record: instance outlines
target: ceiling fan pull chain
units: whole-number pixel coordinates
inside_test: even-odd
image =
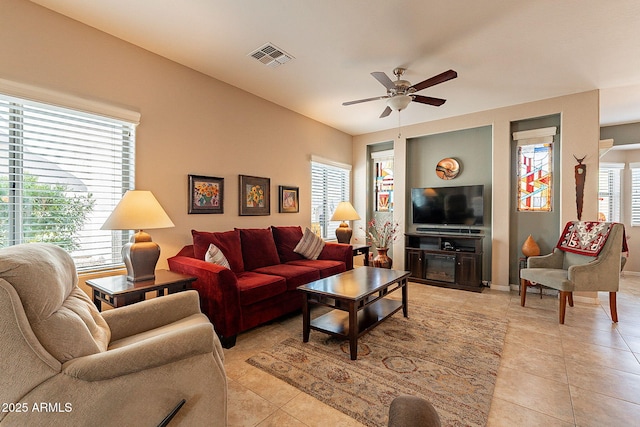
[[[401,112],[399,110],[398,112],[398,139],[402,138],[401,137],[401,120],[400,116]]]

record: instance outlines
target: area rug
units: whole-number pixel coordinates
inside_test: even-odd
[[[404,318],[400,311],[358,340],[358,360],[350,361],[348,341],[335,338],[312,330],[309,343],[303,343],[300,337],[286,339],[272,349],[252,356],[247,362],[292,385],[368,426],[386,426],[388,421],[388,409],[392,400],[399,395],[411,395],[423,397],[432,403],[437,410],[444,426],[486,426],[508,322],[469,312],[462,314],[435,308],[410,307],[409,318]]]

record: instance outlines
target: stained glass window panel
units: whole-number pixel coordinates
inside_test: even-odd
[[[517,211],[546,212],[552,211],[552,143],[541,143],[535,144],[520,145],[518,148],[518,176]]]

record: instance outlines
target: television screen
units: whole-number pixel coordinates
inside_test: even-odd
[[[463,225],[484,225],[484,185],[479,185],[465,186],[421,188],[413,188],[411,194],[413,218],[413,223],[418,224]]]

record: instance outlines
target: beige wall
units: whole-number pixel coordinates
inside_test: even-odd
[[[152,190],[175,224],[175,229],[149,230],[153,238],[163,248],[158,268],[166,268],[166,259],[191,241],[190,230],[227,230],[236,227],[266,227],[270,225],[310,225],[310,155],[316,155],[347,164],[352,162],[351,136],[144,50],[24,0],[0,0],[0,78],[62,92],[136,110],[142,114],[137,131],[136,170],[136,188]],[[187,215],[187,178],[188,174],[225,177],[224,215]],[[271,215],[248,217],[238,215],[238,173],[271,178]],[[278,214],[278,185],[300,186],[300,214]],[[274,71],[249,62],[247,67],[256,67],[255,76]]]
[[[152,230],[151,235],[162,247],[161,267],[166,267],[166,259],[190,241],[190,229],[225,230],[235,227],[265,227],[271,224],[309,224],[310,158],[312,154],[354,165],[353,184],[354,203],[358,211],[366,213],[366,145],[395,140],[397,186],[404,186],[406,143],[408,138],[488,125],[493,125],[492,283],[497,287],[508,285],[509,199],[500,195],[509,194],[513,178],[509,176],[510,121],[561,113],[562,168],[568,172],[561,181],[561,223],[576,218],[573,174],[574,156],[587,156],[585,162],[591,171],[597,170],[599,133],[598,92],[594,91],[404,127],[399,139],[397,129],[354,137],[350,136],[62,16],[24,0],[1,0],[0,9],[0,78],[38,86],[137,110],[142,116],[137,136],[136,187],[153,191],[176,225],[174,229]],[[225,215],[187,215],[187,174],[225,177]],[[271,215],[262,217],[238,217],[238,173],[271,178]],[[277,185],[300,186],[301,209],[299,214],[277,214]],[[583,219],[595,219],[597,211],[597,174],[588,174]],[[398,220],[404,218],[404,192],[399,191],[396,200]],[[403,266],[403,241],[399,239],[394,250],[397,266]],[[256,78],[265,70],[257,67]],[[363,224],[355,223],[354,230]]]
[[[510,208],[509,197],[514,180],[510,175],[510,122],[561,113],[561,167],[563,171],[561,178],[561,199],[559,204],[561,225],[576,218],[574,168],[575,163],[574,154],[578,157],[586,156],[585,163],[589,171],[598,171],[599,115],[599,94],[597,90],[583,93],[482,112],[410,126],[402,127],[400,139],[396,129],[354,137],[353,153],[354,163],[354,208],[363,213],[368,203],[366,188],[366,146],[372,144],[395,140],[395,153],[396,183],[401,189],[405,189],[406,140],[415,137],[489,125],[493,125],[492,172],[492,260],[492,288],[508,290],[509,282],[509,228]],[[588,173],[585,189],[585,201],[582,220],[597,220],[597,173]],[[395,216],[401,223],[405,215],[405,191],[396,191]],[[403,254],[404,241],[400,239],[394,245],[394,268],[403,268],[404,263]],[[355,229],[363,224],[356,224]]]

